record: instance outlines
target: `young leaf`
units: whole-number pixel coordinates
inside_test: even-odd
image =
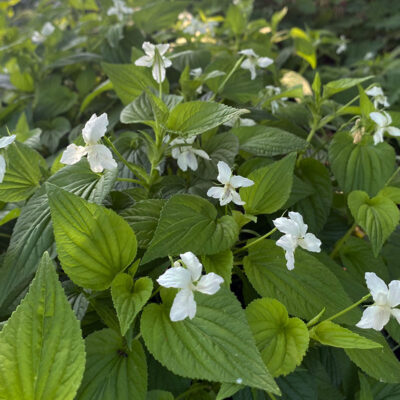
[[[35,277],[26,296],[0,333],[0,398],[14,400],[73,400],[81,382],[85,366],[85,349],[79,324],[66,298],[56,273],[55,267],[46,252],[41,260]]]
[[[197,311],[195,318],[173,323],[169,317],[169,308],[164,305],[151,304],[145,307],[141,320],[141,330],[146,346],[156,359],[176,374],[194,379],[200,379],[228,383],[235,383],[240,382],[246,385],[259,388],[279,395],[279,389],[264,365],[255,345],[243,311],[239,302],[227,289],[222,288],[214,295],[210,296],[196,293]]]
[[[391,200],[380,195],[370,198],[369,198],[368,194],[362,191],[353,191],[348,197],[348,204],[351,212],[356,221],[365,231],[370,239],[374,256],[377,257],[381,248],[386,240],[396,227],[399,222],[400,214],[396,204]]]
[[[132,278],[129,274],[123,273],[119,273],[112,282],[111,289],[112,298],[120,324],[121,334],[124,336],[129,328],[133,320],[150,298],[153,287],[153,283],[151,279],[147,277],[140,278],[134,283]]]
[[[85,373],[76,400],[145,400],[147,389],[147,371],[146,358],[142,346],[139,341],[135,340],[131,342],[131,350],[128,349],[123,339],[118,333],[111,329],[102,329],[104,330],[94,332],[86,338],[86,345],[87,359]]]
[[[246,315],[258,348],[265,363],[268,369],[274,377],[291,373],[301,362],[307,350],[309,343],[309,337],[308,330],[304,322],[298,318],[289,318],[288,313],[284,305],[275,299],[264,298],[255,300],[246,307]]]
[[[315,69],[317,64],[317,60],[316,53],[312,40],[307,33],[299,28],[295,27],[290,30],[290,35],[294,41],[294,45],[296,50],[296,54],[301,57],[308,62],[313,69]]]
[[[47,190],[58,254],[62,267],[74,283],[86,288],[97,290],[103,290],[108,288],[116,275],[124,270],[133,260],[136,254],[137,244],[135,234],[124,219],[110,210],[95,204],[88,203],[84,200],[53,185],[47,184]]]
[[[296,157],[296,153],[292,153],[281,160],[256,170],[247,177],[255,182],[253,186],[239,189],[242,200],[246,202],[244,206],[246,212],[253,215],[264,214],[270,214],[280,209],[285,204],[289,197],[293,180],[293,173]]]
[[[174,195],[166,204],[162,210],[157,228],[147,251],[143,257],[142,262],[146,263],[156,258],[160,258],[169,255],[177,255],[184,252],[189,251],[199,255],[208,255],[217,253],[229,249],[237,239],[239,227],[233,217],[229,216],[217,217],[217,211],[213,205],[208,201],[200,197],[191,195]]]
[[[342,348],[365,349],[382,348],[382,345],[378,343],[357,334],[330,321],[323,321],[311,329],[310,334],[311,338],[325,345]]]

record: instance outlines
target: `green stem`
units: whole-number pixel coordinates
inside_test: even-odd
[[[347,240],[351,235],[357,225],[355,222],[354,222],[352,226],[350,228],[345,234],[336,244],[330,256],[333,260],[335,258],[338,252],[342,246]]]
[[[202,384],[199,384],[191,386],[188,390],[187,390],[176,397],[175,400],[180,400],[186,398],[187,396],[188,395],[194,392],[196,392],[205,388],[209,386],[208,385]]]
[[[370,293],[361,298],[361,299],[345,309],[334,315],[330,317],[323,321],[330,321],[339,317],[343,315],[349,311],[355,308],[371,297],[371,295]]]
[[[118,176],[117,181],[125,182],[129,182],[138,184],[142,185],[144,183],[136,179],[128,178],[119,178]]]
[[[149,300],[150,300],[154,297],[160,292],[161,288],[161,286],[159,286],[152,294]]]
[[[310,132],[307,137],[306,140],[308,144],[310,143],[317,130],[320,119],[320,117],[316,117],[314,114],[313,119],[313,120]],[[297,166],[299,166],[300,162],[304,156],[305,150],[304,150],[300,152],[300,153],[297,160]]]
[[[11,235],[3,233],[0,233],[0,237],[9,238],[11,237]]]
[[[261,241],[265,239],[274,233],[277,229],[276,227],[264,235],[251,242],[237,250],[232,253],[235,254],[236,254],[245,250]]]
[[[276,400],[276,397],[271,393],[267,392],[267,393],[271,400]]]
[[[239,68],[245,57],[245,55],[243,55],[235,64],[231,71],[228,74],[225,78],[220,85],[217,90],[210,99],[210,101],[213,101],[217,95],[221,92],[226,84],[233,74]]]
[[[388,180],[385,185],[386,186],[388,186],[390,183],[396,176],[400,170],[400,165]]]

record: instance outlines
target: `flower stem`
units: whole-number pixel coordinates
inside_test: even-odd
[[[325,321],[330,321],[339,317],[343,315],[349,311],[355,308],[371,297],[371,294],[369,293],[363,297],[358,301],[336,314],[324,320]]]
[[[334,259],[342,246],[347,240],[351,235],[357,225],[355,222],[354,222],[352,226],[350,228],[345,234],[336,244],[331,254],[330,253],[330,258]]]
[[[277,229],[276,227],[264,235],[251,242],[237,250],[232,253],[235,254],[236,254],[243,251],[248,249],[250,247],[265,239],[274,233]]]
[[[271,400],[276,400],[276,397],[271,393],[267,392],[267,393]]]
[[[125,182],[129,182],[138,184],[143,185],[143,182],[140,181],[136,179],[126,178],[117,178],[117,181]]]

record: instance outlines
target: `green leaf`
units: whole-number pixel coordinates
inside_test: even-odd
[[[233,254],[231,250],[225,250],[225,251],[215,254],[202,257],[202,263],[207,273],[213,272],[221,276],[224,280],[224,285],[230,288],[232,272],[233,264]]]
[[[255,300],[247,306],[246,311],[247,318],[258,348],[265,364],[273,376],[286,375],[292,372],[301,362],[308,348],[309,342],[309,337],[308,330],[304,322],[298,318],[289,318],[288,313],[284,305],[275,299],[264,298]]]
[[[228,9],[227,13],[226,14],[225,21],[224,25],[228,27],[232,32],[235,36],[238,35],[242,35],[245,30],[247,21],[241,9],[237,6],[233,4],[231,4]]]
[[[173,394],[167,391],[161,390],[152,390],[147,392],[146,400],[174,400],[174,398]]]
[[[106,80],[93,89],[93,91],[86,96],[82,102],[81,106],[80,107],[80,113],[84,113],[83,112],[95,98],[104,92],[112,89],[113,87],[112,83],[110,80]]]
[[[237,239],[239,228],[233,217],[227,216],[217,217],[217,211],[213,205],[208,201],[200,197],[192,195],[181,194],[171,197],[162,210],[157,228],[147,251],[144,255],[142,260],[143,264],[156,258],[160,258],[169,255],[177,255],[184,252],[189,251],[199,255],[206,255],[215,254],[228,249],[234,244]]]
[[[242,109],[237,109],[220,103],[200,101],[193,101],[191,102],[182,103],[174,107],[169,116],[166,124],[166,128],[169,132],[186,137],[200,134],[225,123],[249,111]]]
[[[324,87],[323,93],[323,97],[326,98],[333,96],[333,95],[351,88],[358,85],[363,82],[372,78],[372,76],[366,76],[368,77],[356,78],[345,78],[329,82]]]
[[[219,390],[217,395],[216,400],[223,400],[229,398],[243,388],[243,385],[236,384],[232,383],[222,383]]]
[[[27,294],[0,333],[0,398],[16,400],[73,400],[83,377],[85,365],[85,354],[84,345],[79,324],[69,304],[59,281],[54,266],[46,252],[42,258],[36,275]]]
[[[353,143],[353,138],[348,132],[340,132],[335,134],[333,139],[329,147],[329,158],[331,165],[332,171],[342,190],[348,193],[354,190],[363,190],[373,197],[383,187],[394,171],[395,163],[395,153],[393,147],[384,142],[374,145],[371,137],[364,136],[362,141],[357,144]]]
[[[8,310],[8,308],[17,297],[27,286],[33,277],[38,263],[44,251],[51,250],[54,244],[54,239],[50,216],[50,211],[45,187],[43,185],[28,201],[23,208],[14,228],[9,247],[0,270],[0,315],[7,315],[14,309]],[[102,175],[96,174],[90,170],[87,160],[83,159],[77,164],[65,167],[60,170],[47,181],[68,191],[76,194],[92,202],[101,203],[114,184],[116,176],[116,171],[107,171]]]
[[[357,334],[348,329],[341,327],[341,326],[330,321],[323,321],[310,330],[310,337],[315,340],[325,345],[342,348],[365,349],[382,348],[381,344],[375,342]]]
[[[146,358],[142,346],[139,341],[135,340],[131,342],[131,350],[128,349],[123,338],[116,332],[110,329],[102,329],[104,330],[94,332],[86,338],[86,345],[87,359],[85,373],[76,400],[145,400],[147,389],[147,371]]]
[[[317,60],[316,53],[312,40],[307,33],[299,28],[295,27],[290,30],[290,35],[294,41],[294,45],[296,50],[296,54],[301,57],[308,62],[313,69],[315,69],[317,64]]]
[[[231,130],[239,139],[240,149],[257,156],[263,156],[270,157],[285,154],[296,151],[302,150],[306,147],[307,143],[306,141],[284,130],[274,127],[259,125],[258,126],[238,127]]]
[[[155,358],[174,373],[186,377],[228,383],[237,383],[238,380],[245,385],[262,389],[279,395],[279,389],[264,365],[256,347],[246,320],[245,314],[235,296],[226,289],[222,287],[214,296],[206,295],[196,292],[197,312],[195,318],[173,323],[169,317],[169,308],[164,305],[152,304],[145,307],[141,320],[141,330],[146,346]]]
[[[253,186],[239,189],[242,200],[246,202],[244,206],[246,212],[253,215],[264,214],[270,214],[280,209],[285,204],[289,197],[291,190],[293,179],[293,171],[296,159],[296,154],[292,153],[281,160],[254,171],[247,177],[255,182]]]
[[[366,376],[360,372],[358,374],[360,385],[360,395],[359,400],[374,400],[370,385]]]
[[[385,339],[380,332],[376,332],[369,329],[366,330],[354,328],[356,332],[360,332],[364,336],[375,342],[381,344],[382,348],[363,350],[361,351],[357,349],[345,349],[346,353],[349,357],[359,368],[372,377],[381,382],[392,383],[400,383],[400,363],[387,343]]]
[[[73,282],[83,287],[95,290],[103,290],[108,288],[116,275],[129,266],[136,254],[137,244],[135,234],[124,219],[111,210],[95,204],[89,203],[81,198],[65,191],[53,185],[48,184],[48,195],[59,260],[63,268]]]
[[[301,160],[297,173],[298,172],[300,179],[301,179],[314,189],[314,194],[304,198],[296,203],[294,207],[294,211],[298,211],[303,217],[306,224],[308,224],[310,231],[316,234],[323,228],[328,218],[331,209],[333,193],[331,181],[329,173],[325,166],[317,160],[310,158]]]
[[[138,246],[141,248],[147,248],[152,238],[157,227],[161,211],[166,201],[159,199],[150,199],[136,202],[133,206],[123,211],[121,215],[129,224],[135,233],[138,241]]]
[[[117,275],[112,283],[111,288],[112,299],[115,307],[120,324],[121,330],[121,334],[124,336],[129,328],[134,319],[150,298],[153,288],[153,283],[151,279],[147,277],[140,278],[134,283],[132,277],[128,274],[122,273]]]
[[[368,194],[362,191],[353,191],[348,197],[348,204],[351,212],[356,221],[368,235],[371,242],[373,252],[376,258],[377,257],[381,248],[386,240],[394,230],[399,222],[400,214],[396,204],[391,200],[380,195],[370,198],[369,198]]]
[[[400,204],[400,188],[392,186],[386,186],[381,190],[379,191],[378,195],[383,196],[393,201],[394,203],[399,204]]]
[[[0,185],[0,200],[6,202],[14,202],[24,200],[34,193],[36,189],[40,186],[40,181],[43,177],[43,172],[47,170],[47,166],[45,161],[39,153],[27,146],[19,142],[15,142],[6,149],[6,171],[3,182]]]
[[[325,306],[326,310],[325,315],[328,317],[350,306],[352,302],[347,295],[334,274],[313,256],[298,247],[295,252],[295,269],[289,272],[286,267],[286,261],[283,250],[272,240],[264,240],[249,248],[249,255],[244,258],[244,265],[246,274],[254,288],[261,296],[275,298],[284,304],[291,315],[310,320],[319,313]],[[360,314],[358,310],[353,310],[340,317],[337,321],[353,324],[359,320]]]
[[[40,139],[41,144],[45,146],[51,153],[55,153],[59,145],[60,140],[65,134],[71,130],[71,125],[68,119],[62,117],[58,117],[50,121],[42,121],[37,124],[42,129],[42,133]]]

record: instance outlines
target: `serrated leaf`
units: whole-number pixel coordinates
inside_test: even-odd
[[[263,214],[270,214],[280,209],[285,204],[289,197],[293,180],[293,171],[297,154],[293,153],[281,160],[254,171],[247,177],[254,181],[254,185],[240,189],[240,196],[246,203],[244,207],[247,213],[254,215]]]
[[[259,126],[238,127],[231,130],[239,139],[240,149],[257,156],[262,156],[271,157],[276,155],[280,155],[304,149],[308,143],[303,139],[298,137],[284,130],[274,127],[258,125]]]
[[[386,240],[394,230],[399,222],[400,214],[396,204],[391,200],[383,196],[378,195],[372,198],[369,198],[368,194],[362,191],[352,191],[348,197],[348,204],[351,212],[356,221],[365,231],[369,237],[375,257],[377,257],[381,248]]]
[[[43,177],[43,173],[47,168],[46,162],[40,154],[34,150],[23,144],[18,142],[15,142],[6,149],[6,160],[7,158],[6,172],[3,180],[0,186],[0,200],[6,202],[14,202],[24,200],[34,193],[36,189],[40,186],[40,181]]]
[[[146,358],[142,346],[139,341],[135,340],[131,342],[131,350],[128,349],[122,337],[116,332],[110,329],[102,329],[104,330],[94,332],[86,338],[86,345],[87,359],[85,373],[76,400],[145,400],[147,389],[147,371]]]
[[[176,374],[195,379],[204,379],[217,382],[236,383],[238,379],[245,385],[259,388],[279,395],[279,389],[263,363],[255,345],[243,311],[237,299],[226,289],[221,288],[216,294],[212,296],[196,293],[197,310],[195,318],[173,323],[169,317],[169,306],[153,304],[146,306],[143,312],[141,322],[141,330],[146,346],[156,359]]]
[[[85,355],[84,344],[79,324],[66,298],[56,273],[55,267],[46,252],[42,258],[35,277],[26,296],[0,333],[0,398],[14,400],[73,400],[83,377],[85,365]]]
[[[150,298],[153,288],[153,283],[151,279],[147,277],[143,277],[133,282],[133,278],[129,274],[121,273],[116,276],[111,285],[111,292],[112,298],[117,314],[120,323],[121,333],[124,336],[129,328],[134,319]]]
[[[53,185],[47,184],[47,190],[58,254],[62,267],[74,283],[86,288],[97,290],[103,290],[108,288],[116,275],[129,266],[136,254],[137,244],[135,234],[124,219],[111,210],[95,204],[89,203],[81,198],[65,191]]]
[[[323,321],[311,329],[310,334],[311,338],[325,345],[342,348],[365,349],[382,348],[381,344],[377,343],[338,325],[330,321]]]
[[[360,143],[354,144],[352,136],[346,132],[341,132],[335,134],[329,148],[329,155],[332,171],[340,186],[346,193],[356,190],[363,190],[373,197],[383,187],[394,171],[395,163],[395,153],[393,147],[384,142],[374,145],[371,137],[364,137]]]
[[[244,265],[246,274],[254,288],[261,296],[275,298],[284,304],[288,310],[289,314],[309,320],[316,316],[325,306],[326,310],[325,316],[329,317],[351,305],[352,303],[334,274],[313,256],[298,247],[295,252],[295,269],[289,272],[286,267],[286,261],[283,250],[271,240],[264,240],[249,248],[249,255],[244,258]],[[341,317],[337,320],[352,324],[359,320],[360,314],[357,310],[352,310]]]
[[[271,373],[274,377],[291,373],[301,362],[308,348],[309,342],[309,337],[308,330],[304,322],[298,318],[289,318],[288,313],[284,305],[275,299],[264,298],[255,300],[246,307],[246,315],[255,340],[264,362]]]
[[[217,253],[229,249],[235,242],[237,238],[239,229],[237,224],[233,217],[229,216],[217,217],[217,211],[213,205],[208,201],[200,197],[191,195],[180,194],[171,197],[162,209],[158,225],[149,247],[143,257],[142,262],[145,263],[157,258],[164,257],[168,255],[177,255],[184,252],[189,251],[199,255],[208,255]]]
[[[169,116],[166,125],[166,129],[170,132],[182,136],[187,137],[200,134],[225,123],[249,111],[242,109],[238,109],[218,103],[213,102],[193,101],[191,102],[182,103],[174,107]]]
[[[230,287],[232,277],[233,259],[233,254],[231,250],[226,250],[217,254],[202,256],[202,263],[207,273],[213,272],[221,276],[224,280],[224,285],[227,285],[227,287]]]

